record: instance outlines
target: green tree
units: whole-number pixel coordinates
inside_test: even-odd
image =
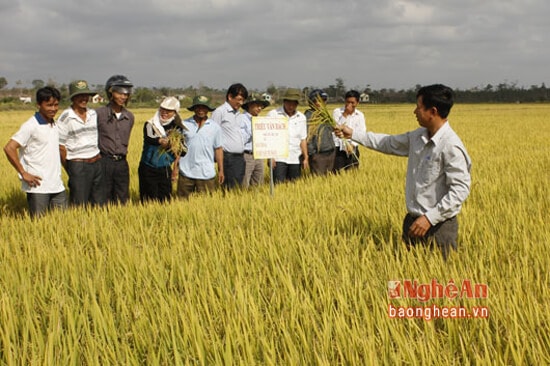
[[[267,87],[266,92],[271,95],[273,95],[277,92],[277,88],[273,83],[269,83],[271,84]]]
[[[139,87],[134,89],[132,96],[133,101],[137,102],[138,103],[151,103],[151,104],[155,103],[156,99],[156,95],[151,89],[144,87]]]
[[[343,98],[343,95],[344,97],[346,91],[346,87],[342,78],[336,78],[335,80],[336,84],[335,86],[336,90],[336,94],[335,97],[339,97]]]
[[[36,79],[32,81],[32,84],[35,89],[38,89],[44,87],[45,83],[43,80],[39,79]]]
[[[8,83],[7,79],[4,77],[0,77],[0,89],[3,89]]]

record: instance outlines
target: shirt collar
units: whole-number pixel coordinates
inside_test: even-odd
[[[35,118],[41,126],[42,125],[46,125],[50,123],[54,123],[53,121],[51,122],[48,121],[38,112],[35,113]]]
[[[433,141],[434,145],[438,145],[439,143],[443,138],[443,137],[450,128],[448,121],[446,121],[439,129],[433,137],[432,135],[431,141]]]
[[[128,119],[127,112],[126,108],[124,107],[123,107],[120,113],[120,119]],[[116,120],[116,114],[112,107],[111,108],[111,103],[109,103],[109,109],[112,117],[113,116],[114,116]]]
[[[225,108],[226,108],[227,112],[236,114],[240,111],[237,109],[233,109],[233,107],[229,104],[230,103],[226,101],[224,104]]]
[[[80,116],[76,114],[76,113],[72,107],[70,107],[68,108],[69,112],[69,117],[73,119],[80,120],[81,120]],[[82,121],[85,122],[88,118],[90,110],[88,107],[86,110],[86,120]]]
[[[358,111],[359,112],[357,108],[356,108],[351,115],[350,115],[346,117],[354,116],[358,115]],[[342,117],[345,110],[345,107],[341,107],[340,110],[342,114]]]
[[[278,109],[278,113],[288,118],[290,119],[288,120],[295,118],[299,116],[301,112],[300,113],[297,109],[296,112],[291,116],[289,116],[285,110],[284,107],[280,107],[280,109]]]
[[[196,125],[198,125],[198,124],[194,118],[194,116],[192,116],[190,117],[185,121]],[[206,121],[203,124],[203,126],[211,123],[212,120],[208,117]]]

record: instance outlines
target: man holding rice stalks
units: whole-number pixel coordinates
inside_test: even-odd
[[[421,87],[417,93],[417,103],[414,112],[421,128],[399,135],[389,135],[370,132],[355,131],[347,126],[335,129],[335,134],[340,137],[350,138],[371,149],[388,154],[408,157],[408,165],[406,181],[406,204],[408,212],[403,223],[403,239],[408,248],[418,244],[437,245],[446,260],[451,249],[457,249],[458,226],[457,216],[470,191],[471,179],[471,160],[461,140],[449,125],[447,117],[453,105],[453,92],[449,87],[439,84]]]
[[[178,99],[174,97],[166,97],[161,103],[159,108],[153,117],[145,123],[143,131],[144,135],[143,148],[140,163],[138,170],[140,197],[141,202],[148,200],[157,200],[161,202],[169,200],[172,192],[172,181],[177,181],[178,171],[176,165],[172,170],[172,165],[175,161],[182,153],[185,147],[181,131],[183,127],[181,119],[179,115],[180,103]]]
[[[318,114],[316,111],[325,106],[328,99],[328,94],[324,91],[320,89],[315,89],[308,94],[308,103],[310,107],[304,114],[308,123],[308,150],[310,167],[312,173],[320,175],[325,175],[333,170],[336,150],[333,135],[333,124],[329,122],[317,120]]]

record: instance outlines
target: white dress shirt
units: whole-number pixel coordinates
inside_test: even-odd
[[[345,108],[341,107],[334,109],[333,113],[333,117],[337,125],[341,126],[344,125],[348,126],[359,133],[365,133],[367,129],[364,114],[360,111],[356,109],[351,115],[345,116],[343,115]],[[345,151],[345,147],[342,143],[341,139],[337,137],[333,133],[333,136],[336,148],[340,150]],[[358,144],[350,140],[349,142],[354,146]]]
[[[447,122],[429,139],[427,128],[422,128],[399,135],[378,134],[370,132],[359,132],[353,131],[352,139],[371,149],[385,153],[402,156],[408,156],[408,164],[406,182],[406,204],[408,212],[414,216],[426,215],[431,224],[435,225],[458,214],[464,201],[469,196],[471,180],[470,172],[471,168],[471,160],[461,140]]]

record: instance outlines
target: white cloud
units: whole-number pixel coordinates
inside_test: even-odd
[[[191,0],[181,1],[97,0],[92,2],[22,0],[0,3],[5,21],[0,25],[1,39],[0,72],[12,85],[17,80],[54,79],[64,83],[76,78],[85,78],[94,83],[102,83],[113,73],[127,74],[138,85],[175,86],[204,84],[215,87],[223,87],[237,80],[256,88],[264,88],[270,83],[293,86],[328,85],[341,76],[349,87],[370,84],[376,87],[405,87],[440,80],[461,88],[513,79],[524,85],[548,83],[549,41],[549,25],[546,18],[550,11],[550,2],[543,0],[462,0],[347,0],[339,1],[317,0],[258,2],[239,0]]]

